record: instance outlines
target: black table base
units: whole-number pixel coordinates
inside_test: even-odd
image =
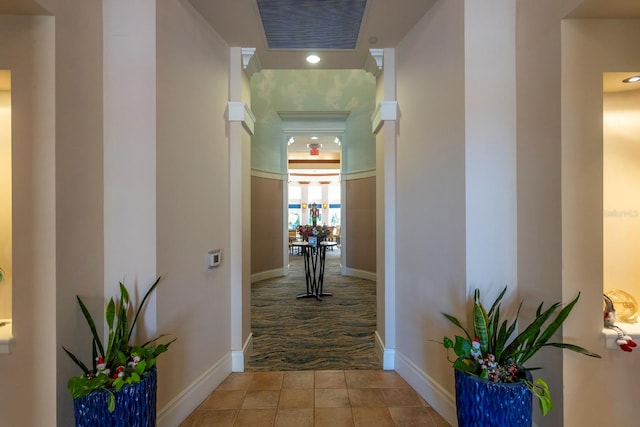
[[[323,291],[323,287],[326,253],[327,247],[336,244],[333,242],[321,242],[316,246],[311,246],[301,241],[297,246],[301,247],[304,260],[305,277],[306,287],[306,293],[298,295],[297,298],[314,298],[322,302],[321,297],[327,296],[331,296],[334,294]]]

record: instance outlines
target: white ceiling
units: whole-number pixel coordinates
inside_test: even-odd
[[[256,0],[188,0],[204,18],[231,47],[255,47],[263,69],[307,69],[311,68],[332,69],[364,69],[370,48],[395,47],[410,30],[436,2],[436,0],[368,0],[365,11],[356,49],[348,50],[321,51],[322,61],[315,65],[307,64],[305,60],[308,50],[280,50],[268,49],[257,5]],[[585,0],[569,14],[566,18],[579,19],[640,19],[640,0]],[[35,0],[0,0],[0,14],[49,14]]]
[[[263,69],[364,69],[370,48],[394,47],[432,6],[437,0],[368,0],[365,11],[357,45],[355,50],[346,50],[318,51],[323,60],[317,65],[309,65],[304,59],[309,52],[305,50],[277,50],[268,48],[266,42],[256,0],[188,0],[202,15],[230,46],[245,47],[255,47]],[[585,0],[566,16],[571,19],[640,19],[640,0]],[[34,0],[0,0],[0,14],[21,14],[30,15],[47,14],[49,13]],[[609,73],[604,80],[604,91],[634,90],[636,85],[622,85],[620,76]],[[7,82],[1,83],[5,88]]]
[[[309,155],[310,149],[309,144],[320,144],[320,153],[335,153],[339,154],[341,150],[341,146],[334,142],[336,137],[335,135],[324,135],[320,134],[316,135],[310,134],[304,135],[292,135],[294,142],[288,146],[289,159],[290,158],[302,159],[314,157]],[[316,139],[311,139],[315,136]]]

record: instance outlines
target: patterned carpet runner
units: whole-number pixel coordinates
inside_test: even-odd
[[[253,351],[248,363],[248,371],[331,370],[381,369],[381,363],[375,352],[374,332],[376,325],[376,283],[368,280],[340,275],[340,249],[327,250],[324,284],[324,291],[334,294],[319,301],[313,298],[295,298],[305,292],[303,256],[290,255],[290,271],[288,276],[265,280],[252,284],[252,301],[251,327],[254,336]]]

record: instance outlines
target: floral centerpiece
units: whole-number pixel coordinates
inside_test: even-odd
[[[304,240],[308,240],[308,237],[316,236],[319,242],[325,239],[331,234],[331,230],[328,226],[324,225],[301,225],[297,227],[297,233],[301,235]]]
[[[579,346],[567,343],[549,341],[568,316],[579,299],[580,293],[567,305],[561,308],[561,303],[557,302],[544,311],[542,302],[537,308],[534,320],[526,327],[519,329],[523,332],[514,337],[522,304],[521,302],[514,320],[510,323],[500,319],[500,306],[507,289],[506,286],[487,311],[480,301],[480,291],[475,289],[473,309],[473,330],[468,332],[455,316],[443,313],[445,317],[464,332],[464,336],[444,337],[442,344],[447,350],[452,349],[457,357],[453,360],[447,358],[459,372],[478,377],[492,383],[523,383],[533,395],[538,398],[542,414],[546,415],[553,407],[548,384],[542,379],[538,378],[533,382],[529,371],[540,368],[525,368],[525,363],[543,347],[554,347],[571,350],[591,357],[600,358],[600,356]]]
[[[85,364],[67,349],[62,347],[69,356],[83,371],[82,375],[70,378],[67,385],[74,399],[80,398],[87,395],[96,390],[106,390],[108,394],[108,412],[114,412],[116,403],[116,394],[126,385],[139,383],[155,369],[156,359],[160,354],[165,352],[175,339],[165,344],[154,345],[163,335],[154,338],[141,345],[130,344],[140,312],[151,294],[161,280],[158,278],[144,296],[140,304],[134,313],[133,320],[128,319],[131,311],[129,294],[124,284],[120,283],[120,297],[117,304],[112,297],[107,304],[105,315],[109,330],[107,346],[104,346],[93,319],[81,298],[77,295],[77,301],[91,331],[93,337],[92,342],[92,349],[93,359],[90,367]]]

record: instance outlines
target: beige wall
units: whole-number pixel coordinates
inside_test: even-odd
[[[346,265],[349,269],[364,272],[376,272],[376,181],[375,177],[368,178],[345,180],[345,220],[343,237],[346,250]]]
[[[523,313],[523,320],[529,320],[538,302],[566,301],[575,297],[575,293],[563,291],[563,228],[561,199],[567,196],[561,191],[561,118],[561,19],[578,4],[581,0],[520,0],[517,5],[516,36],[517,112],[518,276],[518,298],[526,301]],[[556,408],[543,420],[538,411],[534,412],[536,422],[540,425],[568,425],[566,419],[573,411],[564,410],[563,398],[570,395],[564,392],[567,375],[563,375],[563,359],[574,357],[567,352],[545,350],[532,359],[531,364],[545,367],[540,373],[547,381],[552,391]],[[586,344],[584,333],[572,339],[577,344]],[[586,301],[578,303],[578,310],[587,308]],[[578,402],[583,399],[571,396]]]
[[[13,334],[16,342],[10,355],[0,355],[0,396],[0,412],[3,425],[46,427],[52,425],[56,417],[56,361],[61,353],[60,344],[56,339],[56,257],[54,188],[56,180],[54,173],[54,64],[53,57],[54,23],[51,17],[0,16],[0,69],[12,69],[13,163],[12,167],[13,183]]]
[[[516,6],[512,0],[489,0],[482,2],[470,1],[465,2],[465,172],[466,256],[467,292],[470,296],[477,287],[488,301],[497,296],[504,286],[509,286],[509,292],[504,301],[506,305],[517,300],[517,227],[516,114],[515,31]]]
[[[446,393],[453,393],[453,377],[451,367],[439,345],[429,341],[439,339],[451,330],[440,312],[463,313],[466,307],[465,264],[465,207],[464,178],[465,174],[464,89],[464,13],[463,2],[440,0],[418,23],[396,49],[397,97],[401,113],[398,134],[396,269],[396,307],[397,343],[396,368],[449,420],[455,419],[455,409],[451,401],[447,402]]]
[[[563,219],[562,223],[563,253],[563,293],[568,297],[582,291],[581,302],[574,311],[574,315],[567,321],[563,332],[565,339],[578,342],[601,354],[603,359],[598,361],[571,354],[565,354],[564,364],[565,426],[625,424],[635,416],[634,398],[637,394],[635,384],[640,383],[640,374],[637,368],[637,355],[625,353],[617,349],[606,349],[601,331],[602,325],[603,260],[603,116],[602,73],[609,71],[627,71],[640,70],[640,62],[635,41],[640,37],[640,22],[636,20],[574,20],[562,22],[562,66],[562,172]],[[612,385],[606,393],[592,393],[604,384]]]
[[[57,345],[58,349],[57,370],[58,425],[72,425],[72,399],[65,385],[69,377],[80,374],[79,369],[59,348],[63,345],[85,361],[91,360],[91,336],[75,299],[76,295],[82,296],[100,328],[103,322],[99,313],[103,313],[105,304],[104,235],[103,117],[103,63],[102,4],[98,2],[86,2],[69,8],[67,0],[42,0],[41,3],[55,16],[55,86],[56,102],[55,106],[56,212],[56,253]]]
[[[162,411],[177,396],[186,393],[183,410],[198,402],[199,395],[216,386],[216,378],[208,377],[216,364],[222,364],[220,371],[230,373],[230,364],[226,361],[230,348],[229,221],[229,179],[226,110],[228,98],[229,72],[229,50],[216,33],[185,3],[166,0],[157,3],[157,171],[157,208],[158,273],[164,277],[157,292],[158,332],[174,334],[178,339],[169,351],[159,361],[158,409]],[[223,249],[221,267],[207,269],[207,252],[214,249]]]
[[[282,214],[284,191],[284,182],[280,180],[252,176],[251,181],[251,225],[251,274],[281,269],[283,265],[283,237],[286,231],[283,227]]]
[[[65,0],[42,0],[56,18],[2,17],[1,38],[12,42],[0,45],[0,68],[16,69],[20,78],[14,79],[14,89],[28,95],[14,100],[14,142],[14,192],[21,195],[15,202],[14,234],[22,237],[14,243],[14,297],[18,302],[14,307],[15,352],[0,363],[4,386],[12,386],[1,394],[13,396],[0,402],[3,423],[10,425],[50,426],[53,418],[59,425],[72,425],[72,403],[65,384],[69,376],[78,374],[76,366],[60,351],[63,344],[87,361],[90,357],[89,335],[74,297],[81,295],[93,313],[102,313],[108,285],[105,280],[105,186],[103,170],[104,135],[118,138],[116,126],[104,130],[106,106],[118,106],[103,98],[104,77],[111,75],[103,67],[102,2],[85,2],[70,8]],[[228,48],[194,12],[176,1],[158,2],[158,148],[157,271],[164,276],[157,294],[157,330],[178,335],[178,342],[161,360],[158,408],[165,409],[179,395],[177,412],[192,410],[202,399],[229,373],[229,277],[225,264],[217,270],[206,269],[206,251],[215,248],[228,249],[228,180],[225,108],[228,97]],[[132,206],[125,203],[117,208],[125,211]],[[116,233],[127,229],[116,225]]]
[[[102,2],[41,1],[55,17],[0,17],[0,57],[0,67],[17,70],[13,88],[27,96],[14,98],[14,332],[16,343],[14,354],[0,358],[1,395],[12,394],[12,400],[0,399],[2,422],[11,425],[50,426],[53,416],[61,426],[71,425],[71,402],[65,380],[78,371],[60,350],[62,344],[89,360],[89,335],[75,302],[75,294],[83,295],[93,312],[103,310],[105,293],[103,145],[104,133]],[[517,4],[517,117],[518,295],[529,302],[567,300],[581,290],[583,298],[563,330],[564,338],[605,355],[603,362],[570,353],[549,352],[537,359],[554,392],[557,409],[538,425],[625,425],[635,417],[630,399],[639,380],[633,355],[603,348],[601,308],[602,277],[602,97],[599,86],[603,70],[640,69],[634,41],[640,38],[638,21],[565,22],[562,45],[560,21],[580,0],[519,0]],[[230,346],[229,270],[223,254],[223,265],[216,270],[206,270],[206,251],[229,246],[228,152],[225,113],[228,90],[228,48],[185,3],[163,0],[157,3],[157,272],[165,277],[157,295],[157,330],[176,334],[179,339],[160,362],[159,410],[191,390],[206,392],[217,385],[211,370],[230,371],[226,361]],[[463,313],[467,303],[465,244],[465,101],[464,4],[460,1],[439,0],[397,48],[398,99],[402,115],[398,136],[396,268],[397,366],[438,409],[451,419],[453,383],[450,366],[438,345],[429,341],[452,331],[439,312]],[[348,183],[371,190],[366,200],[348,200],[351,232],[366,224],[376,230],[368,212],[375,212],[375,184],[360,183],[374,178]],[[352,249],[376,233],[368,229],[362,236],[347,234]]]
[[[0,267],[3,272],[3,278],[0,284],[0,318],[11,319],[12,294],[11,292],[12,272],[12,203],[11,148],[11,90],[0,90],[0,202],[0,246]],[[10,70],[1,70],[2,74],[10,75]]]

